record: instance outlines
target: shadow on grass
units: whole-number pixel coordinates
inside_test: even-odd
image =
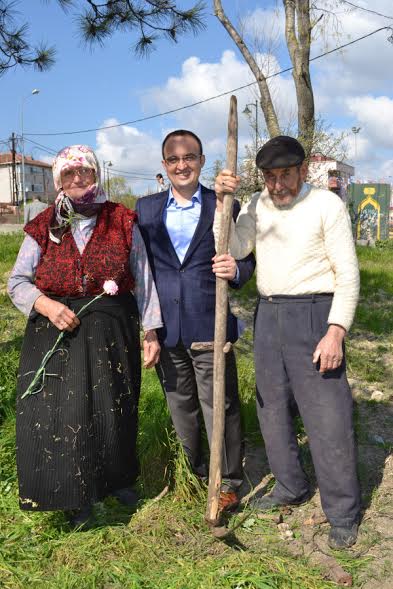
[[[0,425],[8,413],[13,410],[15,406],[16,386],[16,381],[19,363],[20,350],[23,338],[21,335],[7,342],[0,343]]]
[[[380,488],[383,480],[386,461],[392,453],[393,447],[393,408],[390,404],[380,403],[360,399],[355,402],[354,422],[358,448],[358,472],[362,495],[362,506],[365,511],[370,505],[374,495]],[[391,494],[391,488],[386,491]]]

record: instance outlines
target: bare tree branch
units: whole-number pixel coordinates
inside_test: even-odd
[[[257,82],[260,93],[260,103],[265,119],[267,128],[270,136],[272,137],[280,135],[280,128],[268,85],[265,76],[261,70],[247,46],[244,40],[228,18],[223,9],[221,0],[214,0],[214,6],[215,14],[239,49],[250,68]]]
[[[312,28],[310,18],[310,6],[308,1],[300,0],[283,0],[285,12],[285,30],[287,45],[293,67],[293,77],[296,91],[298,110],[298,135],[309,155],[313,142],[315,122],[315,113],[313,92],[309,67],[311,40],[311,32]]]

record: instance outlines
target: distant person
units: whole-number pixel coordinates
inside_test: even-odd
[[[356,469],[356,453],[353,423],[353,401],[346,375],[344,338],[352,323],[359,294],[359,273],[349,217],[344,204],[337,195],[304,182],[308,171],[304,148],[295,138],[281,135],[270,140],[259,151],[256,158],[256,166],[262,170],[266,187],[261,193],[256,193],[242,209],[231,230],[230,251],[237,258],[242,258],[255,249],[257,264],[257,284],[259,299],[255,316],[254,352],[257,390],[257,410],[268,459],[276,484],[271,493],[255,500],[252,506],[261,511],[285,505],[299,505],[310,498],[310,485],[302,466],[291,410],[295,399],[308,437],[323,509],[331,525],[328,542],[331,548],[346,548],[356,543],[360,511],[360,492]],[[217,211],[213,230],[217,238],[220,225],[223,193],[235,191],[241,180],[228,170],[223,170],[216,179]]]
[[[138,226],[145,242],[158,292],[164,325],[158,332],[161,354],[157,372],[164,390],[174,426],[194,472],[204,478],[208,473],[202,450],[202,416],[205,424],[209,443],[212,435],[213,411],[213,350],[205,343],[213,342],[214,338],[216,276],[228,280],[232,287],[239,288],[252,276],[256,264],[253,254],[237,263],[231,255],[216,256],[212,227],[216,205],[216,194],[199,183],[199,179],[205,160],[200,139],[192,131],[176,130],[165,137],[162,146],[163,165],[171,186],[164,192],[142,198],[137,201]],[[243,480],[241,420],[235,355],[231,350],[226,356],[226,407],[223,459],[223,481],[219,503],[220,510],[233,510],[239,503],[237,491]],[[239,336],[237,320],[229,309],[227,327],[227,340],[234,343]],[[216,274],[212,269],[212,258],[216,259]],[[241,205],[235,200],[235,210],[239,211]]]
[[[30,221],[36,217],[36,216],[47,208],[47,205],[41,201],[39,195],[33,195],[32,202],[26,205],[24,209],[24,223],[25,225]]]
[[[156,175],[156,179],[158,186],[158,192],[162,192],[166,190],[167,190],[167,186],[161,173],[159,173]]]

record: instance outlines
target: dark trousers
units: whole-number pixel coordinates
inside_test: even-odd
[[[188,349],[180,344],[173,348],[162,347],[157,372],[166,396],[174,427],[177,434],[189,459],[193,471],[200,476],[207,477],[208,471],[202,454],[201,441],[201,417],[203,417],[210,446],[213,422],[213,352]],[[226,355],[226,405],[225,432],[222,469],[223,481],[223,490],[236,489],[242,484],[242,443],[239,399],[236,363],[233,350]]]
[[[313,352],[328,328],[327,321],[332,299],[332,295],[315,295],[307,297],[277,297],[261,298],[256,312],[254,349],[257,387],[257,411],[271,469],[276,479],[276,485],[272,494],[285,501],[297,502],[309,494],[309,483],[300,463],[298,446],[291,411],[295,399],[307,433],[324,512],[332,525],[350,525],[359,518],[360,496],[356,468],[356,453],[352,418],[353,402],[346,376],[345,362],[336,370],[323,374],[318,372],[319,366],[312,363]]]

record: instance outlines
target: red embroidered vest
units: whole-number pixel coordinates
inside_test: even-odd
[[[71,231],[67,231],[59,245],[50,240],[48,228],[53,214],[53,207],[48,208],[25,226],[25,231],[36,240],[41,249],[41,258],[36,271],[35,284],[46,295],[77,297],[92,296],[103,292],[103,283],[107,280],[114,280],[119,288],[118,294],[126,293],[133,289],[135,282],[129,267],[129,256],[132,244],[132,233],[133,225],[137,218],[136,213],[117,203],[105,202],[97,218],[96,226],[81,256],[73,237]]]

